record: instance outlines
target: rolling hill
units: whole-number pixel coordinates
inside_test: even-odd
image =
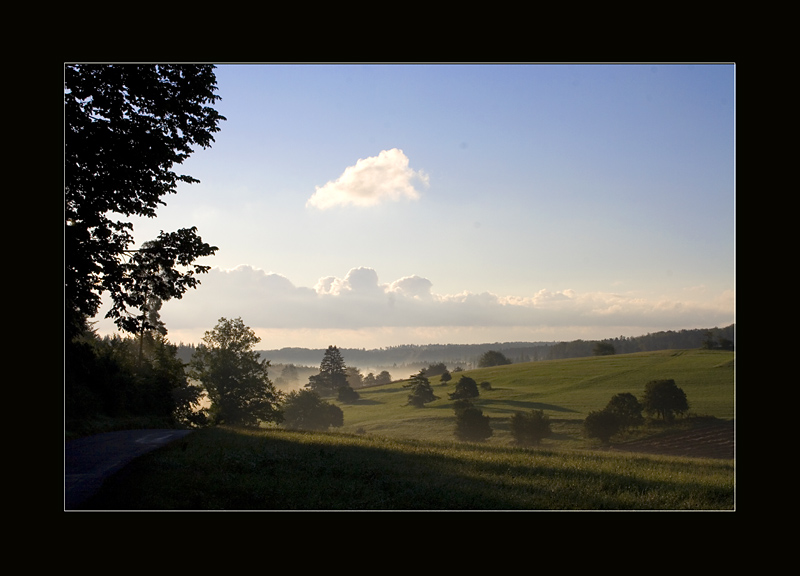
[[[487,443],[505,445],[513,440],[509,431],[509,419],[516,411],[543,410],[551,420],[554,436],[544,442],[552,447],[585,448],[588,442],[582,435],[582,423],[589,412],[602,409],[615,394],[629,392],[641,399],[647,381],[658,379],[674,379],[687,395],[691,414],[730,420],[734,419],[734,351],[692,349],[688,350],[672,350],[523,363],[457,372],[448,384],[441,383],[439,377],[432,378],[431,383],[439,399],[419,409],[406,405],[409,390],[402,381],[376,387],[360,389],[360,400],[349,404],[336,402],[344,411],[344,425],[340,431],[432,440],[452,441],[455,417],[448,394],[453,392],[456,381],[463,375],[491,384],[491,390],[481,389],[480,396],[472,401],[488,415],[494,433]]]

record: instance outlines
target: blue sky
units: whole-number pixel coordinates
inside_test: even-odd
[[[204,240],[220,248],[199,288],[161,309],[172,341],[196,342],[223,317],[240,317],[262,337],[261,348],[338,346],[370,348],[400,344],[557,340],[639,335],[660,330],[721,326],[734,322],[735,178],[735,66],[727,65],[264,65],[218,65],[219,111],[226,117],[211,149],[199,150],[178,170],[202,181],[179,188],[154,220],[133,220],[138,242],[151,239],[161,231],[196,225]]]

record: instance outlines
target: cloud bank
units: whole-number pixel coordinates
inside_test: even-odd
[[[213,269],[201,279],[202,285],[179,300],[166,303],[161,313],[173,340],[178,333],[186,341],[198,342],[205,331],[213,328],[220,317],[241,317],[248,326],[273,332],[292,331],[296,334],[319,334],[328,331],[349,331],[363,338],[361,347],[372,347],[366,340],[369,334],[381,333],[386,337],[419,333],[432,334],[450,330],[454,334],[509,334],[508,338],[486,338],[481,341],[514,340],[512,334],[557,332],[561,328],[571,328],[570,334],[595,334],[597,338],[618,336],[620,327],[627,327],[629,337],[653,331],[729,325],[733,320],[733,293],[727,293],[705,300],[650,300],[633,294],[600,292],[580,293],[571,290],[553,291],[543,289],[526,296],[505,296],[489,293],[435,294],[431,280],[413,275],[382,284],[375,269],[365,267],[353,268],[342,278],[332,276],[322,278],[312,287],[296,287],[287,277],[246,266],[229,270]],[[315,345],[310,343],[273,343],[274,347]],[[555,336],[551,340],[570,340],[588,336]],[[416,343],[398,340],[385,345]]]
[[[324,210],[337,206],[349,205],[364,206],[372,206],[385,202],[392,202],[404,199],[418,199],[420,194],[415,187],[416,182],[428,186],[428,176],[421,171],[416,172],[409,167],[409,160],[401,150],[395,149],[381,151],[377,156],[358,160],[354,166],[347,167],[339,178],[320,187],[316,187],[316,191],[307,201],[306,206]]]

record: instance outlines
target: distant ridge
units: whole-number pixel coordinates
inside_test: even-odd
[[[617,354],[668,349],[689,349],[707,347],[733,349],[735,338],[735,324],[725,327],[658,332],[636,337],[619,337],[600,340],[576,340],[568,342],[502,342],[475,344],[447,344],[401,345],[375,349],[339,348],[347,365],[359,367],[366,366],[419,365],[443,362],[450,368],[457,366],[465,368],[475,367],[481,355],[489,350],[500,351],[514,363],[591,356],[595,345],[599,342],[612,343]],[[292,364],[306,366],[318,366],[325,352],[323,348],[314,349],[293,347],[260,351],[261,356],[274,364]]]

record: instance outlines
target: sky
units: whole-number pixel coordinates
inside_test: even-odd
[[[181,184],[153,219],[132,219],[137,244],[155,238],[159,232],[195,226],[203,240],[219,248],[216,254],[198,262],[212,267],[195,290],[164,304],[161,313],[171,342],[198,343],[220,318],[241,318],[261,339],[258,349],[342,347],[371,349],[404,344],[560,341],[636,336],[658,331],[727,326],[735,321],[735,65],[688,65],[372,64],[221,64],[215,68],[220,99],[214,107],[226,118],[211,147],[198,150],[175,171],[199,179],[201,183]],[[95,326],[101,334],[115,333],[102,311]]]

